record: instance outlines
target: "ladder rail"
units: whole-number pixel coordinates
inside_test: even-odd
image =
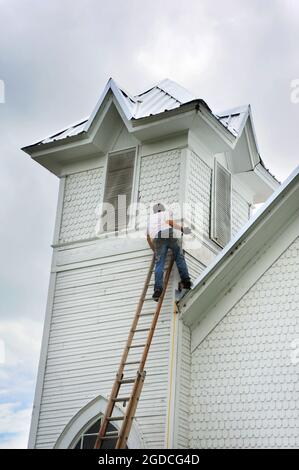
[[[145,378],[145,370],[143,373],[139,374],[135,382],[132,392],[130,400],[128,404],[126,414],[122,424],[116,444],[115,449],[124,449],[126,445],[127,439],[132,425],[132,421],[138,404],[139,398],[141,393]]]
[[[146,343],[140,363],[139,372],[142,372],[144,369],[148,354],[151,344],[156,327],[159,317],[162,306],[169,281],[172,269],[174,262],[174,257],[172,256],[170,260],[168,268],[166,272],[163,290],[161,295],[159,299],[155,314],[152,320],[152,323],[148,335]]]
[[[115,378],[111,393],[109,398],[104,417],[103,416],[102,422],[96,441],[95,445],[95,449],[100,448],[101,443],[101,439],[105,436],[109,422],[108,419],[112,414],[114,409],[115,404],[115,400],[118,394],[120,386],[120,381],[122,378],[125,365],[130,350],[129,347],[131,346],[134,335],[134,330],[136,329],[138,322],[140,313],[142,309],[145,297],[147,293],[148,289],[155,263],[155,255],[153,255],[151,261],[146,278],[144,284],[142,292],[140,296],[132,323],[128,338],[123,352],[118,371]]]
[[[139,365],[136,377],[134,381],[132,381],[133,385],[127,405],[118,436],[114,436],[117,440],[115,449],[121,449],[125,448],[132,424],[135,413],[144,383],[146,373],[144,369],[148,354],[152,341],[166,292],[174,262],[174,258],[172,254],[166,272],[162,292],[157,305],[149,330],[146,341],[143,347],[143,352],[140,361],[135,361]],[[121,385],[126,382],[123,380],[124,370],[131,347],[145,299],[151,279],[155,263],[155,255],[153,255],[147,275],[144,284],[142,292],[140,296],[124,350],[121,359],[119,366],[101,425],[94,448],[99,449],[106,436],[107,428],[111,418]]]
[[[127,406],[126,411],[125,418],[122,424],[119,435],[116,445],[115,449],[121,449],[125,448],[129,434],[131,429],[133,417],[135,413],[137,407],[145,377],[144,368],[153,337],[164,299],[173,265],[174,259],[172,255],[165,277],[162,294],[161,294],[150,329],[148,335],[141,359],[140,364],[138,371],[138,377],[134,384],[130,400]]]

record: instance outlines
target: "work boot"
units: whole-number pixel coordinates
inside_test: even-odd
[[[155,289],[152,297],[157,303],[161,295],[162,291],[162,289]]]
[[[182,283],[182,287],[185,289],[190,290],[192,286],[192,284],[190,278],[187,278],[181,281]]]

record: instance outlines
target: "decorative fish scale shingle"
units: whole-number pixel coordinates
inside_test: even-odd
[[[178,202],[179,192],[180,170],[180,163],[181,151],[178,149],[173,150],[142,157],[141,161],[139,190],[141,198],[140,202],[147,205],[157,202],[164,202],[165,204],[169,204]]]
[[[298,423],[299,413],[296,407],[298,392],[298,365],[292,362],[292,342],[297,339],[299,334],[298,291],[299,265],[299,239],[297,239],[254,285],[248,292],[198,347],[193,354],[190,421],[190,448],[288,447],[297,448],[299,444]]]
[[[64,199],[63,210],[60,233],[60,237],[59,241],[62,243],[94,237],[97,220],[96,208],[102,199],[103,187],[103,167],[73,174],[66,176]]]
[[[195,152],[191,152],[190,159],[190,167],[187,184],[187,192],[186,201],[190,206],[194,215],[192,222],[197,230],[201,230],[204,235],[208,237],[209,233],[210,207],[211,179],[212,171]]]

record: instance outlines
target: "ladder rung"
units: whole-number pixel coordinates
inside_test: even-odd
[[[171,271],[174,261],[173,255],[165,270],[166,276],[164,280],[165,285],[161,299],[156,308],[150,304],[142,305],[146,302],[153,302],[153,299],[148,292],[149,287],[153,287],[153,281],[150,276],[155,272],[154,259],[153,257],[150,265],[153,269],[149,269],[140,299],[138,305],[138,310],[135,316],[125,348],[119,370],[117,373],[115,382],[112,389],[113,394],[110,398],[108,403],[104,420],[103,419],[99,434],[103,434],[102,438],[97,437],[95,448],[99,448],[101,440],[117,440],[117,447],[123,449],[128,438],[135,415],[138,402],[141,392],[146,373],[143,369],[153,336],[155,326],[146,326],[147,320],[138,329],[138,322],[140,317],[145,317],[150,316],[149,321],[156,321],[159,315],[167,286],[170,278]],[[142,359],[140,361],[136,360],[126,361],[132,348],[144,348]],[[123,378],[124,367],[128,365],[140,365],[135,377]],[[126,408],[126,414],[121,416],[111,416],[115,402],[123,403]],[[132,392],[130,396],[118,396],[119,390],[122,384],[134,384],[132,387]],[[120,431],[115,429],[115,431],[107,432],[107,424],[116,421],[123,421]],[[137,332],[149,332],[149,339],[138,338],[136,344],[131,344],[133,336]],[[150,311],[144,313],[143,308]],[[123,395],[131,392],[122,392]],[[145,340],[145,344],[140,342]]]
[[[108,417],[107,420],[110,421],[119,421],[124,419],[124,416],[120,417]]]
[[[124,384],[134,383],[136,380],[136,378],[128,378],[130,379],[125,379],[119,380],[119,383]]]
[[[130,400],[130,399],[129,395],[128,397],[121,397],[113,399],[114,402],[125,402]]]

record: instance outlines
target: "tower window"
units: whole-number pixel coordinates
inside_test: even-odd
[[[102,218],[102,229],[107,232],[116,231],[126,228],[129,223],[129,218],[128,209],[131,203],[134,170],[135,154],[135,150],[131,150],[126,152],[114,155],[109,155],[108,159],[106,181],[104,195],[104,208]]]
[[[95,444],[98,433],[101,425],[101,421],[102,417],[96,421],[88,428],[83,432],[81,434],[73,448],[76,449],[93,449]],[[117,438],[114,439],[104,440],[101,449],[114,449],[116,444]],[[108,425],[107,432],[118,431],[110,422]]]

